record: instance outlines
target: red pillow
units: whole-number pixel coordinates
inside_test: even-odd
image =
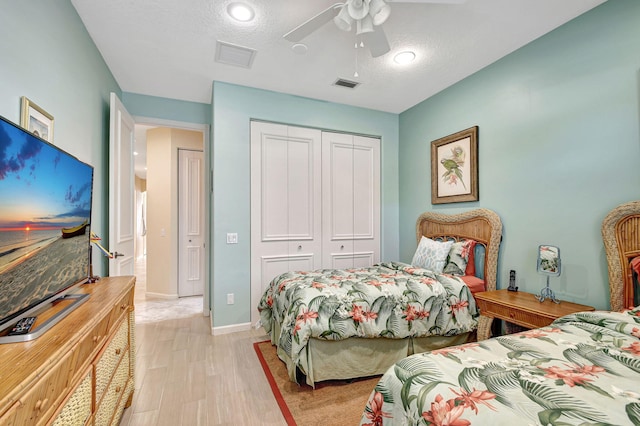
[[[470,253],[468,259],[466,268],[465,273],[465,275],[470,276],[475,276],[475,246],[477,242],[473,241],[470,248]]]
[[[472,275],[472,276],[476,274],[476,261],[475,257],[476,251],[476,245],[477,241],[473,241],[473,242],[469,248],[470,252],[469,255],[469,259],[467,259],[467,267],[464,272],[465,275]]]
[[[473,295],[477,292],[481,292],[486,291],[485,281],[481,279],[474,276],[464,276],[460,277],[465,283],[472,293]]]

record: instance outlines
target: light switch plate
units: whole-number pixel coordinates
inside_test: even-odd
[[[238,242],[238,234],[236,233],[227,233],[227,244],[237,244]]]

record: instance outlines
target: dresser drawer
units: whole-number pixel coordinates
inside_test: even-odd
[[[76,366],[76,371],[80,372],[84,364],[89,363],[97,353],[97,352],[104,344],[108,336],[108,331],[109,323],[108,318],[103,318],[91,331],[91,332],[84,336],[74,350],[74,363]]]
[[[541,314],[542,313],[531,312],[513,307],[490,301],[480,300],[476,300],[479,309],[481,314],[496,317],[522,326],[528,328],[537,328],[547,326],[553,322],[555,318]]]
[[[2,418],[0,424],[33,425],[47,421],[52,415],[56,407],[54,404],[59,397],[67,392],[71,384],[72,378],[75,372],[72,368],[74,363],[74,359],[73,352],[69,352],[60,362],[53,366],[44,374],[42,378],[20,397],[8,415]]]
[[[128,315],[129,311],[133,310],[133,293],[128,293],[125,295],[112,306],[111,312],[108,318],[109,320],[109,331],[120,322],[119,321],[124,314]]]
[[[123,412],[130,396],[134,389],[134,381],[132,377],[130,377],[127,382],[124,393],[120,396],[120,400],[113,418],[111,422],[111,426],[118,426],[120,422]]]
[[[129,361],[130,352],[126,350],[117,368],[112,380],[108,386],[101,401],[100,401],[96,411],[94,425],[97,426],[103,426],[109,424],[113,416],[114,412],[120,401],[120,397],[125,393],[130,370]]]
[[[86,424],[92,413],[92,367],[86,371],[84,377],[64,404],[51,423],[52,426],[73,426]]]
[[[128,346],[129,323],[128,316],[120,323],[114,336],[100,356],[95,368],[95,397],[96,403],[99,403],[119,362]]]

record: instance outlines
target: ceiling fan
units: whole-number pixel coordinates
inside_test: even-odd
[[[422,3],[455,4],[463,3],[467,0],[346,0],[342,3],[336,3],[312,17],[283,36],[287,41],[298,42],[317,30],[327,23],[332,20],[338,28],[344,31],[350,31],[355,27],[357,35],[362,37],[362,41],[370,50],[372,57],[379,57],[390,51],[390,46],[385,33],[381,25],[386,21],[390,14],[391,9],[388,3]]]

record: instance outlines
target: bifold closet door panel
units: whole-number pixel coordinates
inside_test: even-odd
[[[380,261],[380,139],[354,135],[353,154],[353,200],[353,251],[354,267],[364,267],[369,266]]]
[[[380,139],[324,131],[322,135],[323,197],[323,267],[339,269],[369,266],[379,261],[380,186],[379,177],[380,162],[379,153]]]
[[[323,268],[329,268],[344,269],[353,267],[352,255],[353,254],[353,136],[348,134],[327,132],[322,132],[322,179],[323,261]]]
[[[321,131],[314,129],[300,128],[279,124],[253,121],[251,125],[251,282],[252,322],[258,321],[255,309],[262,294],[275,276],[291,270],[313,270],[321,267],[321,188]]]

